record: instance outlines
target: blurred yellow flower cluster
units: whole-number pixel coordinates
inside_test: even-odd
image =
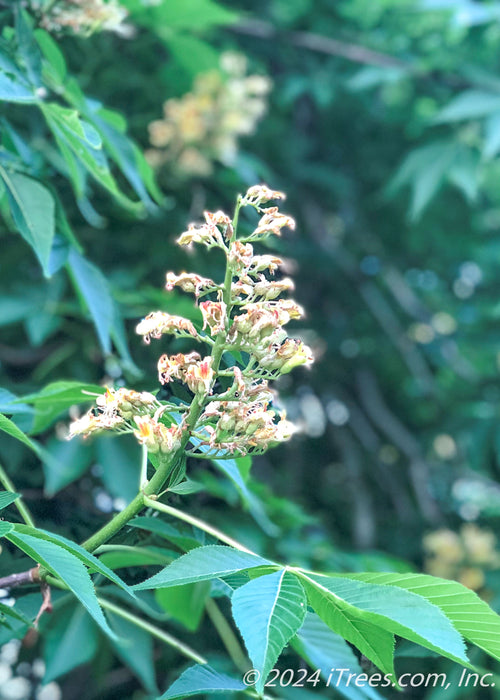
[[[495,569],[500,566],[500,553],[497,549],[497,538],[491,531],[481,528],[474,524],[469,523],[462,526],[458,532],[442,529],[429,533],[423,539],[423,545],[425,553],[425,560],[424,567],[427,573],[443,578],[454,579],[473,590],[481,590],[485,584],[485,571]]]
[[[61,0],[53,5],[48,12],[44,12],[41,5],[42,18],[39,24],[50,32],[59,32],[68,29],[76,34],[87,36],[97,31],[112,31],[127,34],[127,29],[122,23],[128,13],[126,9],[120,5],[117,0]]]
[[[154,147],[145,152],[150,164],[157,168],[166,164],[179,175],[209,176],[212,172],[214,160],[227,165],[234,163],[237,154],[239,137],[253,133],[259,120],[266,111],[266,97],[271,87],[270,78],[260,75],[247,75],[247,64],[245,56],[227,51],[221,55],[220,69],[201,74],[196,78],[191,92],[178,99],[168,99],[163,106],[164,118],[150,122],[149,129],[150,144]]]

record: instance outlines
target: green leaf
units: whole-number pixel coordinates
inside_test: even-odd
[[[65,411],[74,405],[91,402],[99,395],[105,392],[105,388],[98,385],[73,381],[57,381],[47,385],[39,392],[22,397],[17,401],[35,406],[35,421],[32,432],[36,434],[46,429]]]
[[[53,458],[43,447],[33,440],[32,440],[11,420],[4,415],[0,413],[0,431],[6,432],[6,433],[15,438],[24,444],[36,454],[42,461],[50,463]]]
[[[33,408],[23,403],[17,403],[18,397],[14,394],[6,389],[0,388],[0,413],[12,416],[16,416],[17,426],[21,428],[24,432],[29,432],[33,419]]]
[[[381,585],[369,584],[340,576],[332,576],[308,575],[308,577],[333,594],[337,600],[343,600],[364,613],[364,619],[373,624],[379,626],[385,630],[435,651],[459,663],[468,663],[463,640],[450,621],[436,605],[406,590],[403,596],[394,594],[397,589]]]
[[[11,618],[17,622],[19,622],[23,625],[31,626],[31,622],[29,618],[21,612],[10,606],[0,602],[0,614]]]
[[[0,537],[2,537],[6,535],[11,532],[14,528],[14,524],[8,522],[2,521],[0,521]]]
[[[500,112],[491,115],[485,124],[485,135],[483,149],[483,158],[490,159],[497,155],[500,150]]]
[[[66,134],[70,133],[74,135],[79,141],[84,140],[92,149],[99,150],[102,148],[102,141],[98,132],[94,127],[80,117],[78,110],[73,109],[54,103],[46,103],[43,109],[45,115],[53,119],[64,129]]]
[[[176,558],[178,554],[172,550],[155,547],[116,545],[114,551],[106,551],[99,557],[99,561],[114,570],[122,568],[152,566],[164,566]]]
[[[24,321],[24,326],[30,342],[33,346],[37,347],[41,346],[44,342],[58,330],[62,324],[62,317],[49,312],[42,308],[38,313],[33,313]],[[48,271],[52,274],[52,270]]]
[[[456,582],[422,574],[363,573],[349,576],[361,581],[405,589],[424,598],[440,608],[466,640],[474,644],[496,659],[500,661],[500,617],[482,600],[471,590]]]
[[[153,638],[150,634],[127,620],[118,615],[108,612],[113,627],[119,636],[119,641],[111,641],[117,655],[125,665],[129,667],[138,678],[149,693],[158,698],[158,689],[156,684],[155,671]]]
[[[51,249],[55,232],[55,202],[49,190],[38,181],[17,172],[8,172],[0,167],[0,175],[5,185],[13,220],[19,232],[33,249],[39,260],[46,277],[50,276],[48,268]]]
[[[108,354],[111,352],[111,333],[114,321],[114,303],[110,292],[108,283],[101,271],[76,251],[72,249],[69,255],[68,262],[69,269],[77,290],[89,312],[96,328],[103,351]]]
[[[39,99],[36,95],[33,88],[29,83],[22,80],[18,77],[12,74],[7,74],[0,69],[0,101],[29,104],[35,104],[39,102]]]
[[[113,498],[121,498],[127,505],[137,496],[141,459],[141,449],[137,442],[132,436],[126,435],[120,437],[103,435],[98,437],[94,442],[96,458],[102,469],[101,478],[107,490]]]
[[[0,629],[0,646],[13,639],[22,639],[32,624],[40,608],[40,590],[36,592],[30,593],[18,597],[13,612],[17,614],[9,619],[9,627],[4,629]],[[53,599],[57,601],[60,591],[53,591]]]
[[[19,494],[7,491],[2,491],[0,494],[0,510],[5,508],[19,498],[21,498]]]
[[[92,120],[94,125],[102,136],[107,153],[112,157],[144,204],[150,207],[153,203],[147,191],[149,191],[159,204],[164,198],[155,183],[153,171],[138,148],[121,130],[114,127],[109,118],[109,111],[101,110],[97,113],[89,109],[88,116]]]
[[[99,385],[74,381],[56,381],[47,385],[39,392],[29,394],[20,398],[19,401],[37,406],[42,406],[47,405],[56,407],[60,413],[71,406],[85,402],[90,402],[94,400],[95,396],[105,393],[106,389]]]
[[[346,687],[346,682],[337,676],[332,676],[332,669],[348,669],[350,673],[360,674],[363,672],[352,649],[342,637],[334,633],[315,613],[307,612],[304,623],[291,643],[294,648],[313,670],[319,669],[325,681],[330,680],[333,687],[340,693],[351,700],[360,700],[367,697],[376,700],[382,698],[374,689],[369,687],[359,688],[351,684]]]
[[[448,141],[439,141],[414,150],[407,156],[387,188],[388,195],[392,195],[405,185],[410,185],[412,190],[412,198],[410,212],[410,217],[414,222],[418,219],[445,181],[448,170],[456,155],[456,143]]]
[[[175,62],[176,70],[183,69],[192,78],[202,71],[204,73],[218,68],[220,59],[219,54],[214,48],[212,44],[197,37],[187,34],[178,33],[170,35],[170,32],[165,38],[169,49]]]
[[[82,562],[88,566],[91,572],[96,572],[104,576],[114,583],[120,588],[129,594],[132,598],[136,598],[134,591],[117,575],[97,558],[86,550],[81,546],[62,536],[40,529],[21,524],[17,524],[15,528],[16,534],[20,534],[45,541],[61,547],[77,558]]]
[[[23,433],[23,431],[11,420],[4,415],[0,413],[0,431],[6,432],[6,433],[23,443],[38,455],[41,455],[41,449],[36,443]]]
[[[396,83],[405,78],[406,72],[404,69],[394,67],[378,66],[366,66],[357,71],[352,77],[346,80],[346,87],[354,92],[372,89],[386,84]]]
[[[310,604],[319,616],[331,629],[356,647],[384,673],[394,676],[393,658],[394,650],[394,635],[371,621],[368,614],[351,605],[337,596],[308,576],[304,575],[301,577]]]
[[[122,314],[119,306],[115,303],[114,308],[115,313],[113,326],[111,330],[111,338],[115,348],[120,357],[121,362],[121,366],[126,374],[139,378],[142,377],[143,373],[134,362],[130,353],[128,342],[128,338]]]
[[[136,213],[142,210],[142,205],[131,200],[122,193],[110,171],[106,156],[102,149],[102,141],[98,131],[90,124],[82,119],[77,110],[65,108],[53,103],[45,103],[41,107],[48,124],[67,164],[73,185],[78,198],[82,198],[84,191],[82,175],[77,169],[80,165],[117,199],[121,205]],[[71,94],[67,92],[68,98]]]
[[[57,82],[62,84],[66,76],[67,70],[64,56],[57,44],[48,32],[39,28],[34,31],[34,36],[40,47],[45,58],[51,66],[53,73],[52,73]]]
[[[274,666],[283,649],[303,623],[307,607],[307,602],[304,590],[296,576],[284,569],[252,580],[235,591],[232,597],[232,610],[233,616],[243,638],[254,668],[260,672],[260,677],[255,687],[258,693],[262,692],[269,673]]]
[[[443,182],[453,159],[453,154],[451,150],[443,150],[433,161],[428,163],[427,167],[417,173],[412,185],[412,200],[410,212],[410,216],[413,221],[417,220],[437,193]]]
[[[474,202],[477,198],[481,182],[479,172],[479,156],[469,148],[460,148],[447,172],[447,180],[458,188],[470,202]]]
[[[239,494],[242,501],[254,519],[266,534],[270,536],[277,536],[281,530],[269,519],[262,503],[258,497],[250,491],[241,474],[237,460],[233,459],[222,460],[212,459],[211,462],[223,473],[231,480]],[[197,448],[203,451],[206,446],[198,444]]]
[[[66,441],[62,441],[56,438],[48,443],[47,451],[52,457],[51,461],[46,460],[43,464],[43,469],[45,478],[44,491],[47,496],[51,497],[71,483],[78,479],[89,469],[94,457],[93,445],[76,440]]]
[[[182,556],[164,569],[150,578],[134,587],[135,589],[140,590],[155,588],[162,588],[218,578],[235,572],[272,564],[273,563],[256,555],[240,551],[227,546],[215,545],[209,545],[194,549]]]
[[[64,582],[97,623],[106,635],[114,639],[116,636],[110,628],[99,605],[91,579],[83,563],[67,549],[50,541],[15,531],[8,534],[6,538],[35,561],[41,564],[55,576]]]
[[[500,95],[477,90],[466,90],[454,99],[445,107],[440,111],[434,119],[434,122],[440,124],[449,123],[466,120],[482,118],[500,110]]]
[[[20,297],[16,297],[0,296],[0,301],[2,312],[0,318],[0,327],[6,325],[20,321],[30,317],[36,308],[36,303],[29,293]]]
[[[133,519],[127,525],[146,530],[167,540],[185,551],[202,546],[202,543],[192,535],[182,533],[171,525],[156,517],[151,517],[141,516]]]
[[[33,20],[26,10],[18,8],[15,12],[16,52],[16,57],[20,66],[25,70],[28,78],[31,83],[37,87],[41,85],[41,54],[33,36]]]
[[[200,492],[204,490],[204,485],[196,481],[187,478],[182,482],[173,487],[169,487],[169,492],[182,495],[187,495]]]
[[[195,583],[158,589],[155,592],[155,599],[163,610],[189,630],[193,632],[197,630],[201,621],[203,614],[206,600],[210,592],[211,584],[208,580]]]
[[[75,668],[92,660],[97,652],[99,640],[97,626],[85,609],[78,605],[70,604],[51,617],[48,628],[44,630],[44,649],[43,656],[46,667],[44,678],[44,684],[57,679]]]
[[[197,665],[189,668],[181,675],[158,700],[171,700],[180,699],[194,695],[201,694],[228,693],[233,693],[244,690],[246,687],[243,682],[216,671],[207,665]]]
[[[156,31],[161,35],[167,30],[174,30],[185,29],[192,31],[230,23],[238,19],[238,15],[223,7],[212,0],[169,0],[156,6],[150,6],[146,10],[140,0],[123,0],[122,4],[131,12],[135,21]]]

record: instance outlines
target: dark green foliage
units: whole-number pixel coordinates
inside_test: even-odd
[[[52,587],[54,613],[40,618],[40,638],[23,658],[45,660],[45,681],[60,682],[65,698],[179,698],[194,695],[245,697],[241,640],[261,678],[255,687],[261,693],[270,668],[320,671],[301,687],[268,687],[271,698],[393,698],[393,687],[324,686],[332,668],[387,674],[443,672],[452,680],[456,661],[484,672],[498,672],[500,629],[497,615],[473,592],[454,582],[417,573],[429,565],[422,538],[444,527],[457,533],[468,520],[495,533],[500,517],[500,487],[498,299],[500,140],[500,5],[496,2],[392,0],[255,0],[162,0],[159,4],[122,0],[132,31],[79,34],[49,28],[43,18],[50,2],[0,2],[0,226],[2,287],[0,297],[0,463],[15,484],[0,493],[0,578],[40,564]],[[133,334],[137,321],[154,308],[201,321],[183,293],[162,293],[165,272],[195,268],[218,280],[224,272],[216,254],[194,251],[191,257],[174,246],[174,239],[207,209],[230,211],[235,194],[260,181],[287,192],[286,211],[297,219],[296,234],[268,241],[268,252],[296,262],[297,299],[308,311],[301,332],[318,357],[312,369],[282,377],[279,388],[289,416],[304,428],[291,442],[263,456],[187,462],[187,478],[162,499],[236,537],[260,557],[219,544],[212,534],[148,509],[92,554],[78,546],[137,496],[141,451],[126,438],[64,442],[68,418],[111,385],[158,392],[156,353]],[[234,159],[213,158],[211,175],[181,172],[176,161],[152,169],[148,125],[162,118],[165,101],[191,93],[196,78],[207,83],[227,50],[246,55],[249,74],[272,77],[268,111],[253,133],[240,138]],[[38,588],[20,586],[11,590],[16,607],[0,604],[0,643],[23,638],[43,602]],[[443,573],[469,583],[499,611],[498,556],[493,549],[485,559],[471,555]],[[455,679],[449,689],[414,688],[415,698],[463,697]],[[190,352],[188,340],[173,340],[160,352]],[[191,401],[171,384],[162,400]],[[37,527],[19,524],[25,505],[32,511]],[[489,698],[490,689],[474,688],[467,698]],[[194,665],[187,667],[181,644],[188,645]],[[253,225],[243,215],[242,230]]]

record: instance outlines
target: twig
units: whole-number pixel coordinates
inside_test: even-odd
[[[371,312],[394,345],[399,351],[405,363],[412,374],[426,392],[435,393],[435,385],[434,378],[423,356],[408,337],[398,318],[378,287],[370,281],[359,286],[359,292]]]
[[[348,474],[347,484],[351,491],[353,540],[358,548],[365,549],[373,546],[375,538],[375,520],[372,496],[364,481],[361,471],[362,460],[357,445],[348,431],[343,427],[331,433],[339,449]]]
[[[415,495],[424,517],[434,523],[440,520],[440,512],[434,499],[429,490],[429,467],[423,456],[419,442],[389,409],[385,403],[373,373],[367,370],[360,370],[357,375],[357,382],[362,402],[373,423],[408,457],[410,463],[409,468],[409,473]]]
[[[436,389],[434,378],[425,358],[407,336],[398,317],[376,284],[367,280],[360,274],[357,262],[349,251],[339,245],[332,247],[332,238],[327,235],[323,212],[314,202],[308,201],[304,208],[305,219],[311,222],[311,230],[315,232],[315,239],[332,261],[352,282],[374,317],[398,351],[409,370],[423,389],[429,393],[435,393]]]
[[[349,397],[344,396],[342,392],[338,392],[341,399],[348,407],[350,415],[349,425],[354,435],[369,455],[378,455],[381,447],[381,440],[371,423],[358,404]],[[381,459],[377,458],[375,463],[381,474],[381,480],[387,490],[394,508],[401,522],[410,520],[413,507],[411,500],[408,496],[406,490],[399,485],[400,470],[392,470]]]
[[[284,43],[290,44],[316,52],[341,57],[353,62],[390,68],[396,68],[408,71],[415,71],[414,66],[393,56],[355,44],[314,33],[301,31],[293,32],[280,32],[270,24],[263,21],[255,20],[232,25],[228,28],[233,32],[263,39],[282,39]]]
[[[36,583],[40,581],[38,574],[38,566],[27,571],[13,574],[0,578],[0,589],[9,589],[23,585]]]
[[[236,549],[251,554],[256,554],[243,545],[207,523],[187,513],[147,497],[144,497],[144,505],[163,513],[184,521],[204,531],[223,542]]]
[[[61,343],[53,343],[36,348],[22,348],[12,347],[0,342],[0,360],[5,363],[14,367],[21,367],[37,365],[50,356],[53,352],[61,347]]]

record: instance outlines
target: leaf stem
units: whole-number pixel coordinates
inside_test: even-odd
[[[212,598],[208,598],[205,604],[207,613],[218,633],[230,657],[235,665],[243,672],[247,671],[249,667],[248,659],[243,651],[239,642],[231,627],[214,600]]]
[[[178,652],[200,664],[206,664],[207,660],[181,641],[153,625],[130,613],[126,610],[112,603],[106,599],[99,597],[99,602],[102,607],[134,624],[177,650]]]
[[[204,521],[189,514],[167,505],[149,498],[145,496],[143,504],[165,514],[184,521],[206,532],[219,540],[240,551],[255,555],[255,553],[240,543]]]
[[[24,521],[28,526],[35,527],[35,523],[29,510],[22,501],[22,499],[18,499],[13,502],[21,516]],[[0,465],[0,482],[8,492],[17,493],[13,483],[11,481],[2,465]]]
[[[101,545],[93,554],[98,555],[105,554],[110,552],[117,553],[124,553],[134,555],[140,555],[145,558],[146,554],[151,560],[151,564],[158,563],[158,565],[165,565],[173,561],[174,557],[150,550],[146,550],[142,547],[117,544],[111,544],[109,545]],[[110,567],[113,568],[121,568],[119,567]]]

